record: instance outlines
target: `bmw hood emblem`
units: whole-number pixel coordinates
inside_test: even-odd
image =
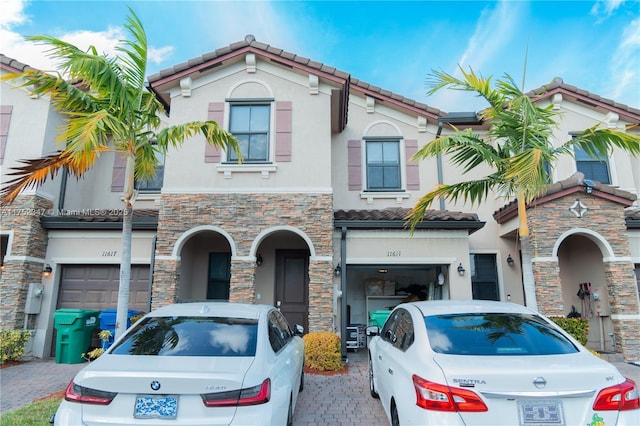
[[[150,385],[151,389],[155,391],[159,390],[161,386],[159,382],[157,381],[152,381]]]

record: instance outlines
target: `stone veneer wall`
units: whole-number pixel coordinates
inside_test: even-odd
[[[180,264],[179,260],[169,260],[176,242],[184,233],[195,227],[206,225],[219,227],[229,234],[236,246],[236,257],[231,264],[230,301],[255,303],[255,263],[242,258],[250,256],[251,245],[262,231],[277,226],[289,226],[303,232],[312,242],[316,257],[331,259],[333,251],[332,233],[333,229],[332,194],[295,194],[241,193],[237,194],[161,194],[161,206],[159,218],[152,295],[152,309],[177,301]],[[331,331],[333,314],[333,269],[331,260],[324,261],[311,260],[309,266],[309,331]]]
[[[41,227],[40,218],[46,211],[52,208],[52,202],[39,196],[31,195],[21,195],[10,205],[1,209],[0,218],[0,228],[4,231],[13,231],[13,235],[10,250],[10,257],[19,257],[19,260],[5,260],[4,267],[0,280],[0,301],[1,305],[0,328],[7,329],[20,329],[24,327],[25,315],[24,311],[29,284],[42,282],[43,265],[48,242],[46,230]]]
[[[533,258],[552,258],[554,246],[562,234],[576,228],[588,229],[601,235],[610,245],[617,260],[603,259],[617,352],[621,352],[628,359],[640,360],[640,322],[637,318],[640,311],[638,303],[634,266],[629,258],[630,250],[623,209],[621,205],[594,195],[580,194],[572,194],[528,209],[528,220],[531,233],[532,253]],[[566,310],[563,305],[559,269],[557,261],[538,261],[533,264],[539,310],[542,314],[553,316],[565,316]],[[578,197],[588,209],[581,218],[569,210]]]

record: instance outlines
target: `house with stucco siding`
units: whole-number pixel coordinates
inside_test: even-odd
[[[291,323],[301,324],[309,331],[332,331],[347,337],[347,327],[371,323],[374,312],[387,310],[407,299],[490,299],[526,304],[521,274],[515,201],[494,193],[480,206],[440,201],[411,234],[404,219],[419,197],[441,183],[469,179],[443,157],[416,162],[411,157],[422,145],[458,126],[482,133],[489,127],[474,114],[442,111],[359,80],[347,73],[256,40],[250,37],[148,76],[148,87],[166,106],[166,124],[210,119],[233,133],[241,143],[244,159],[240,165],[232,153],[213,149],[196,136],[179,150],[168,150],[154,180],[136,182],[138,192],[134,207],[130,309],[148,311],[170,303],[199,300],[225,300],[277,305]],[[565,316],[574,308],[590,322],[589,346],[597,350],[622,353],[627,359],[640,360],[638,282],[640,274],[640,159],[615,149],[610,156],[596,161],[578,152],[557,164],[548,190],[528,206],[538,307],[544,315]],[[52,315],[58,308],[109,309],[116,308],[122,219],[120,212],[124,167],[118,155],[107,153],[81,181],[58,176],[39,188],[24,193],[2,212],[2,328],[30,328],[35,331],[30,349],[35,356],[47,357],[55,350]],[[20,159],[41,157],[55,149],[55,127],[60,119],[44,98],[36,99],[2,81],[2,183]],[[548,86],[530,91],[533,99],[562,113],[552,141],[565,142],[573,132],[598,125],[639,134],[640,110],[600,97],[555,79]],[[19,71],[27,65],[2,55],[2,73]],[[35,289],[42,289],[36,310],[30,300]],[[51,274],[42,275],[44,266],[51,266]]]

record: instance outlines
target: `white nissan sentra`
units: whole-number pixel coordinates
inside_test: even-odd
[[[376,326],[368,327],[367,332],[372,338],[369,345],[369,361],[370,389],[372,396],[379,398],[391,425],[489,425],[530,426],[534,425],[557,426],[590,425],[607,426],[640,425],[640,402],[637,384],[625,377],[612,365],[595,356],[547,318],[525,307],[510,303],[479,301],[429,301],[400,304],[394,309],[381,330]]]
[[[304,342],[300,336],[301,327],[294,333],[281,313],[272,306],[215,302],[193,303],[168,305],[149,313],[133,325],[102,355],[79,372],[66,389],[63,401],[55,414],[54,425],[88,425],[291,425],[298,394],[303,387]]]

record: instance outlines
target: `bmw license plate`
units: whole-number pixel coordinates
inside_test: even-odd
[[[134,414],[134,418],[145,419],[153,418],[170,419],[175,419],[177,415],[178,396],[169,395],[159,396],[151,395],[139,395],[136,399]]]
[[[562,405],[561,401],[557,400],[520,400],[518,403],[518,408],[520,424],[522,426],[564,426],[565,422],[563,414]]]

